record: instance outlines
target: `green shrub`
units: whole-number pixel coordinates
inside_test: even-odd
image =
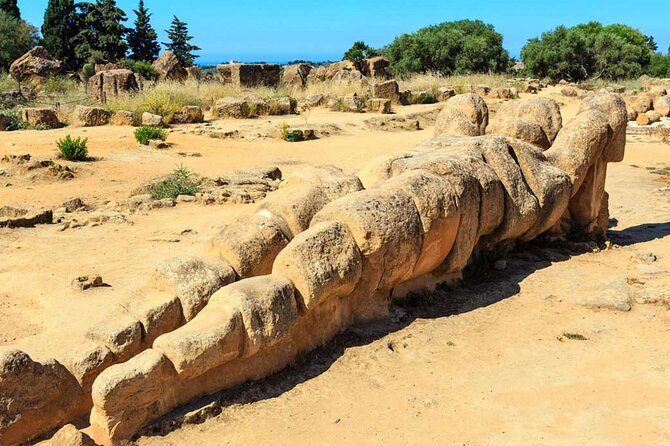
[[[141,126],[135,130],[134,134],[135,138],[140,144],[144,145],[148,145],[150,140],[158,140],[165,141],[167,138],[167,132],[163,129],[155,127],[149,126]]]
[[[22,113],[21,108],[16,107],[11,109],[0,110],[0,115],[4,115],[5,127],[5,131],[11,131],[20,130],[24,128],[22,117]]]
[[[544,33],[540,37],[529,39],[521,52],[521,57],[527,69],[536,77],[548,77],[555,81],[563,79],[577,82],[593,77],[614,80],[637,77],[648,69],[655,47],[653,41],[638,30],[627,25],[615,24],[604,26],[596,21],[570,27],[560,26]]]
[[[148,187],[148,192],[153,198],[158,200],[168,198],[175,199],[180,195],[189,195],[193,196],[201,190],[202,179],[199,178],[183,166],[179,166],[166,178],[153,184]]]
[[[414,104],[433,104],[437,102],[438,102],[434,95],[432,93],[424,91],[414,96],[413,101]]]
[[[445,75],[499,72],[506,72],[510,64],[508,52],[502,47],[503,37],[490,25],[478,20],[460,20],[426,27],[410,34],[402,34],[381,51],[389,58],[392,71],[396,76],[405,77],[411,73],[437,72]]]
[[[87,138],[81,139],[83,138],[78,137],[74,139],[68,134],[65,138],[57,141],[57,145],[59,150],[59,157],[71,161],[84,161],[88,159]]]
[[[130,60],[128,62],[130,67],[132,71],[141,75],[144,79],[151,80],[157,80],[159,76],[158,72],[151,63],[144,61],[136,61]]]
[[[82,77],[84,82],[88,82],[88,80],[96,74],[95,67],[95,65],[91,63],[86,63],[82,68],[82,73],[81,71]]]
[[[281,138],[285,141],[291,142],[295,142],[308,141],[316,138],[313,132],[308,132],[308,136],[305,136],[305,132],[301,130],[291,130],[288,124],[284,123],[281,126]]]

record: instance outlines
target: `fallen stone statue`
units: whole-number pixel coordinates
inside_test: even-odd
[[[371,160],[353,176],[332,167],[312,167],[289,175],[257,208],[257,212],[223,228],[211,241],[210,250],[220,258],[227,277],[194,304],[184,297],[185,287],[173,284],[179,275],[158,267],[156,282],[164,284],[162,291],[178,297],[189,314],[167,328],[138,317],[142,333],[149,333],[116,360],[95,369],[85,387],[58,363],[37,363],[21,350],[0,349],[0,443],[12,445],[27,440],[91,411],[89,433],[99,444],[114,444],[133,437],[145,425],[196,398],[267,376],[291,364],[298,356],[325,343],[354,324],[386,316],[395,297],[457,279],[473,256],[507,242],[530,240],[548,232],[558,237],[570,230],[591,237],[603,237],[609,221],[608,196],[604,189],[608,162],[621,162],[625,149],[626,105],[618,93],[587,97],[575,118],[563,126],[559,106],[551,99],[512,100],[501,107],[491,128],[486,103],[476,94],[451,97],[438,118],[435,137],[407,151]],[[39,389],[59,383],[85,391],[44,392]],[[34,410],[58,406],[59,411]],[[39,399],[62,398],[47,403]]]

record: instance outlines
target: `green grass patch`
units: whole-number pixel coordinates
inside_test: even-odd
[[[20,130],[24,128],[24,124],[22,118],[22,109],[17,107],[15,108],[0,110],[0,115],[4,116],[5,131],[11,131]]]
[[[167,138],[167,132],[163,129],[155,127],[149,126],[141,126],[136,129],[134,133],[134,137],[140,144],[144,145],[148,145],[150,140],[158,140],[165,141]]]
[[[164,179],[149,186],[147,191],[153,198],[158,200],[163,199],[175,199],[180,195],[188,195],[193,196],[201,190],[202,179],[183,166],[179,166],[169,175]]]
[[[60,158],[72,161],[84,161],[88,159],[87,138],[83,138],[78,137],[73,139],[69,134],[64,138],[56,142],[59,152],[59,156]]]

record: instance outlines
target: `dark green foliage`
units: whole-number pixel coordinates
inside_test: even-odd
[[[305,132],[298,129],[292,130],[288,124],[284,123],[280,126],[281,137],[284,141],[291,142],[299,142],[312,140],[317,139],[313,131],[309,131]]]
[[[162,44],[167,48],[167,50],[172,51],[184,67],[188,67],[193,66],[194,59],[198,57],[194,52],[202,49],[189,43],[193,37],[188,34],[188,28],[186,23],[173,16],[170,28],[166,32],[171,42]]]
[[[88,63],[83,66],[82,71],[82,77],[84,81],[84,82],[88,82],[89,79],[96,74],[95,67],[95,65],[91,63]]]
[[[49,0],[44,17],[44,21],[41,29],[43,38],[42,45],[49,51],[50,55],[56,59],[61,60],[67,69],[75,70],[79,67],[75,51],[75,38],[79,32],[78,27],[78,21],[73,0]]]
[[[15,108],[0,110],[0,115],[3,115],[5,120],[5,131],[11,131],[20,130],[24,128],[22,117],[22,111],[20,107],[15,107]]]
[[[438,102],[436,98],[432,93],[423,91],[415,96],[412,101],[415,104],[433,104]]]
[[[74,161],[84,161],[88,159],[87,138],[81,139],[83,138],[78,137],[74,139],[68,134],[65,138],[57,141],[57,145],[59,150],[59,156],[64,159]]]
[[[76,45],[75,50],[77,57],[82,61],[114,62],[125,57],[127,45],[124,39],[129,30],[122,24],[126,19],[126,13],[118,7],[115,0],[96,0],[96,3],[77,3],[76,6],[79,11],[78,18],[78,24],[80,31],[75,40]]]
[[[19,9],[17,0],[0,0],[0,11],[4,11],[6,13],[10,16],[16,19],[21,19],[20,11]]]
[[[144,79],[151,80],[157,80],[159,75],[159,74],[150,62],[144,61],[139,61],[129,60],[128,63],[132,71],[141,75]]]
[[[640,76],[649,65],[655,42],[637,30],[626,25],[618,24],[603,26],[595,21],[568,28],[561,26],[544,34],[539,38],[530,39],[522,50],[521,55],[525,65],[534,76],[541,77],[548,77],[555,81],[563,79],[571,81],[579,81],[594,77],[613,80]]]
[[[134,24],[134,28],[130,29],[128,35],[128,44],[131,54],[131,59],[138,61],[143,61],[152,62],[157,59],[160,49],[157,39],[157,33],[151,25],[150,20],[152,15],[144,5],[144,0],[139,0],[138,10],[134,10],[136,17]]]
[[[363,59],[374,57],[379,55],[379,52],[366,44],[365,42],[361,41],[356,41],[353,45],[344,55],[342,60],[347,60],[353,62],[359,67]]]
[[[3,11],[0,11],[0,71],[6,71],[13,62],[37,44],[38,40],[37,29],[23,20],[17,19]]]
[[[665,78],[670,77],[670,52],[665,55],[657,52],[651,56],[650,63],[646,71],[647,74],[653,77],[661,78]]]
[[[158,200],[163,199],[175,199],[180,195],[188,195],[192,196],[201,191],[202,180],[198,178],[191,172],[182,166],[176,168],[174,172],[164,179],[148,186],[148,192],[153,198]]]
[[[143,126],[136,129],[134,133],[135,138],[140,144],[144,145],[148,145],[150,140],[158,140],[165,141],[167,138],[167,132],[164,130],[156,127],[148,126]]]
[[[505,72],[510,66],[509,54],[502,47],[503,36],[496,32],[493,26],[477,20],[460,20],[423,28],[412,34],[404,34],[395,38],[396,39],[382,51],[389,59],[392,69],[397,75],[404,76],[410,73],[418,73],[435,72],[447,75],[496,72]]]

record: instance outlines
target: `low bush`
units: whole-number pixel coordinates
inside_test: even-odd
[[[0,115],[4,116],[5,131],[11,131],[20,130],[24,128],[22,117],[21,108],[15,108],[0,110]]]
[[[96,74],[95,67],[95,65],[91,63],[86,63],[82,68],[81,74],[84,81],[84,82],[88,82],[88,80]]]
[[[438,102],[435,96],[430,92],[428,92],[424,91],[414,96],[413,101],[414,104],[433,104],[437,102]]]
[[[134,133],[135,138],[140,144],[144,145],[148,145],[150,140],[158,140],[165,141],[167,138],[167,132],[163,129],[155,127],[149,126],[141,126],[136,129]]]
[[[72,161],[84,161],[88,159],[87,138],[83,138],[78,137],[74,140],[69,134],[64,138],[57,141],[57,145],[60,158]]]
[[[145,79],[150,80],[158,80],[159,76],[158,72],[151,63],[144,61],[134,61],[130,60],[128,63],[132,71],[140,75]]]
[[[169,175],[166,178],[148,186],[147,192],[155,199],[175,199],[180,195],[188,195],[192,196],[201,191],[202,179],[183,166],[179,166]]]
[[[315,135],[313,131],[307,131],[307,132],[298,129],[292,130],[288,124],[283,123],[280,128],[281,137],[284,141],[291,142],[298,142],[311,140],[316,139]]]

